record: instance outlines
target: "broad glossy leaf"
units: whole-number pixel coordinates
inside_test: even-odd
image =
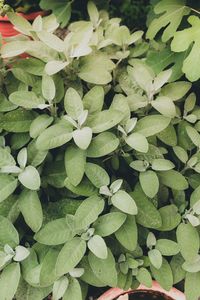
[[[83,177],[85,171],[86,161],[86,152],[81,149],[77,147],[72,145],[73,146],[68,146],[65,152],[65,167],[67,175],[71,183],[75,186],[77,186],[81,181]]]
[[[138,231],[135,219],[135,217],[133,216],[128,215],[125,222],[122,225],[115,233],[115,235],[117,239],[123,247],[124,247],[130,251],[134,251],[136,248],[138,240]]]
[[[96,221],[100,213],[103,211],[105,203],[104,202],[99,196],[91,196],[82,202],[82,203],[78,208],[75,214],[75,220],[76,228],[79,229],[84,229],[91,224]]]
[[[1,294],[2,299],[11,300],[13,299],[17,290],[19,284],[20,276],[20,267],[19,263],[12,263],[5,268],[1,274],[0,278],[0,282]]]
[[[132,134],[125,138],[126,143],[132,148],[137,151],[145,153],[149,152],[148,151],[149,145],[147,140],[145,136],[141,134],[136,132],[137,133],[132,133]]]
[[[79,237],[75,237],[64,245],[59,254],[58,257],[56,264],[56,274],[59,276],[66,274],[74,268],[76,267],[83,257],[86,251],[86,242],[80,238]]]
[[[154,171],[149,170],[145,172],[141,172],[139,176],[139,180],[142,188],[145,193],[149,198],[153,198],[158,192],[159,188],[159,182],[158,177]]]
[[[97,234],[103,237],[108,236],[112,234],[118,230],[124,223],[125,222],[127,217],[126,214],[119,212],[113,212],[109,213],[99,217],[95,223],[94,222],[93,226],[95,229],[95,234]]]
[[[89,157],[96,158],[104,156],[116,150],[119,144],[119,140],[113,133],[109,132],[105,132],[98,135],[94,138],[93,138],[92,142],[87,150],[87,156]]]
[[[181,223],[178,227],[176,232],[178,245],[180,246],[180,251],[185,260],[189,261],[193,261],[194,259],[197,255],[199,251],[200,245],[200,241],[197,229],[193,227],[190,223],[187,224]]]
[[[39,136],[36,142],[36,145],[39,150],[46,150],[51,149],[62,146],[63,145],[72,139],[72,129],[69,125],[63,124],[56,124],[44,130]]]
[[[31,228],[33,232],[37,232],[41,227],[43,222],[43,213],[41,204],[37,192],[28,190],[25,190],[20,194],[19,199],[19,207],[22,214],[24,218],[27,225]]]
[[[106,259],[108,255],[108,252],[106,244],[104,240],[101,236],[97,235],[94,235],[88,242],[88,247],[91,252],[97,257],[101,259]]]
[[[68,225],[65,219],[66,218],[61,218],[52,221],[46,224],[39,232],[35,234],[34,239],[40,243],[42,244],[51,246],[52,245],[56,245],[63,244],[72,238],[73,236],[71,229]]]
[[[110,179],[108,174],[103,168],[96,164],[91,163],[87,163],[85,167],[85,171],[86,175],[90,181],[94,184],[95,187],[99,188],[103,186],[108,186],[110,183]]]
[[[115,261],[114,256],[113,256],[111,251],[108,248],[108,256],[106,259],[102,259],[98,258],[92,253],[90,252],[88,256],[89,263],[96,277],[100,279],[100,281],[106,285],[108,285],[112,287],[115,287],[117,284],[117,272],[115,266]]]
[[[137,132],[145,136],[146,137],[152,136],[162,131],[166,128],[167,128],[170,122],[170,118],[164,117],[166,116],[156,115],[150,115],[140,119],[137,123],[135,130]]]
[[[123,212],[124,212],[131,215],[135,215],[139,212],[138,211],[136,204],[134,200],[127,192],[120,190],[114,194],[111,198],[111,201],[113,205]]]

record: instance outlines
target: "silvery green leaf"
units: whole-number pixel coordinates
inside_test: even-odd
[[[159,180],[160,180],[162,184],[175,190],[184,190],[188,188],[188,183],[186,179],[182,174],[175,170],[171,170],[167,171],[164,171],[157,173],[159,176]]]
[[[94,114],[89,116],[87,120],[87,126],[88,126],[92,129],[93,133],[99,133],[107,130],[115,126],[120,123],[120,122],[123,118],[123,114],[119,111],[115,109],[108,109],[110,110],[105,110]]]
[[[39,104],[37,108],[41,110],[43,110],[50,107],[52,106],[49,104]]]
[[[42,114],[35,118],[33,122],[31,123],[30,130],[30,135],[32,138],[36,138],[37,137],[53,122],[53,118],[46,114]]]
[[[45,67],[45,71],[47,75],[51,76],[59,72],[65,68],[69,63],[70,62],[65,61],[67,62],[59,61],[51,61],[47,63]]]
[[[147,237],[147,242],[146,243],[148,248],[152,248],[150,247],[155,246],[157,241],[156,242],[156,238],[155,235],[151,232],[150,231]]]
[[[196,227],[200,225],[200,219],[197,217],[191,214],[186,214],[186,217],[192,226]]]
[[[123,180],[121,179],[119,179],[115,181],[110,185],[110,189],[113,194],[114,194],[119,191],[123,183]]]
[[[76,129],[72,134],[73,138],[75,143],[80,149],[85,150],[88,148],[91,142],[92,138],[92,129],[89,127],[84,127],[81,129]]]
[[[195,261],[189,262],[191,261],[186,261],[182,264],[182,268],[186,271],[191,273],[195,273],[200,272],[200,257],[198,254],[197,257],[193,260]]]
[[[89,1],[87,7],[88,13],[90,17],[90,19],[94,26],[95,28],[98,24],[99,18],[99,13],[95,4],[91,1]]]
[[[135,216],[131,215],[127,215],[127,217],[125,221],[122,225],[115,233],[116,238],[124,248],[130,251],[134,251],[136,249],[138,241],[138,230],[137,225],[135,220]]]
[[[15,249],[15,256],[13,258],[14,261],[19,262],[23,261],[24,260],[29,256],[30,252],[28,249],[22,246],[17,246]]]
[[[127,192],[120,190],[114,194],[111,198],[111,201],[113,205],[114,206],[123,212],[124,212],[131,215],[135,215],[139,212],[138,211],[136,204],[134,200]]]
[[[188,160],[188,155],[186,151],[186,150],[179,146],[175,146],[174,148],[173,146],[173,150],[176,155],[179,159],[181,161],[184,163],[186,163]]]
[[[84,269],[82,268],[74,268],[73,270],[69,272],[70,276],[75,277],[73,278],[77,278],[81,277],[84,273]]]
[[[186,131],[189,137],[195,146],[200,147],[200,135],[196,129],[192,127],[188,126],[187,128],[186,126]]]
[[[139,30],[131,34],[129,38],[128,43],[130,45],[136,42],[141,39],[144,33],[143,31],[139,31]]]
[[[15,160],[8,150],[8,149],[0,147],[0,168],[7,166],[15,166],[16,164]]]
[[[146,153],[148,152],[149,146],[148,142],[145,136],[139,133],[135,132],[130,135],[126,137],[125,136],[125,141],[130,147],[139,152]]]
[[[25,167],[27,163],[27,148],[23,148],[23,150],[22,148],[18,154],[17,159],[17,161],[18,163],[21,168],[25,168]]]
[[[188,160],[187,165],[191,168],[192,168],[196,165],[198,161],[198,157],[194,155],[195,156],[193,156]]]
[[[160,269],[162,265],[162,256],[159,250],[155,249],[151,249],[153,250],[148,251],[148,256],[152,265],[157,269]]]
[[[142,267],[143,268],[140,268],[136,277],[137,279],[140,283],[145,285],[146,287],[151,288],[152,286],[152,278],[151,274],[147,269]]]
[[[78,123],[80,127],[84,124],[88,116],[88,110],[84,110],[78,118]]]
[[[26,35],[31,36],[32,27],[30,23],[25,19],[27,18],[24,18],[18,14],[17,14],[13,12],[8,12],[7,15],[10,21],[15,27],[18,31]]]
[[[11,248],[13,247],[10,247],[7,243],[4,247],[4,252],[7,254],[11,255],[15,255],[15,251]]]
[[[190,123],[194,124],[194,122],[195,124],[198,119],[197,116],[193,114],[190,114],[184,117],[184,119]]]
[[[200,288],[198,284],[198,283],[200,279],[200,272],[197,272],[193,273],[187,272],[185,278],[185,293],[188,300],[198,300],[200,292]]]
[[[96,164],[91,163],[87,163],[85,167],[85,173],[88,178],[97,188],[101,188],[103,186],[107,186],[110,184],[110,180],[109,176],[105,170],[103,168]]]
[[[18,91],[11,93],[9,97],[9,101],[10,101],[16,105],[24,108],[29,109],[38,108],[38,105],[46,104],[45,103],[44,99],[37,97],[37,95],[32,91]]]
[[[139,175],[139,180],[142,188],[145,193],[149,198],[153,198],[158,192],[159,188],[159,180],[157,175],[154,171],[148,170],[145,172],[141,172]]]
[[[32,24],[33,30],[33,31],[37,32],[38,31],[42,31],[43,27],[43,20],[41,16],[40,15],[36,17]]]
[[[121,125],[118,125],[117,129],[123,134],[126,136],[127,136],[127,133]]]
[[[67,115],[64,115],[63,118],[64,119],[70,123],[73,127],[78,128],[78,123],[71,117]]]
[[[192,206],[194,207],[192,207],[194,212],[198,215],[200,215],[200,200],[199,200]]]
[[[156,246],[155,248],[160,251],[162,255],[167,256],[173,256],[179,253],[180,251],[180,246],[175,242],[171,240],[167,239],[161,239],[157,240]]]
[[[73,119],[78,120],[79,116],[82,114],[83,110],[83,104],[82,100],[80,96],[76,90],[72,88],[69,88],[66,93],[65,97],[64,102],[65,109],[68,115],[73,118]]]
[[[72,300],[70,299],[82,300],[83,298],[82,293],[83,295],[83,291],[81,290],[81,286],[79,282],[76,278],[71,278],[71,280],[70,280],[68,288],[64,295],[63,300]]]
[[[5,217],[1,216],[0,217],[0,241],[1,245],[5,245],[7,244],[11,247],[13,248],[17,246],[19,243],[19,237],[18,233],[16,229],[9,219]]]
[[[158,97],[154,100],[151,103],[154,108],[164,116],[171,118],[175,117],[176,115],[176,108],[174,103],[170,98],[162,96],[161,96],[159,97]]]
[[[18,183],[18,181],[15,177],[5,174],[0,174],[0,202],[4,201],[7,198],[14,192],[17,187]]]
[[[97,221],[93,224],[93,226],[95,229],[95,234],[97,234],[103,237],[108,236],[115,232],[122,226],[125,221],[127,217],[126,214],[119,212],[112,212],[98,217]]]
[[[173,285],[173,276],[171,268],[167,260],[163,258],[162,261],[162,266],[158,269],[156,268],[152,265],[150,266],[151,272],[153,276],[156,280],[165,290],[170,291]]]
[[[140,119],[137,123],[136,128],[135,126],[135,131],[145,136],[146,137],[152,136],[161,132],[165,129],[167,128],[171,121],[171,119],[167,117],[160,115],[150,115]]]
[[[166,85],[162,88],[161,94],[162,96],[166,96],[170,98],[171,100],[176,101],[183,98],[191,88],[191,82],[183,81],[179,81],[177,82],[173,82]]]
[[[31,166],[27,166],[19,175],[18,178],[21,183],[27,188],[31,190],[38,190],[40,187],[41,181],[39,173],[35,167]]]
[[[16,293],[19,283],[21,275],[19,263],[11,263],[2,271],[0,279],[0,283],[1,295],[2,299],[12,300],[14,297]]]
[[[147,170],[148,166],[148,164],[144,164],[146,163],[142,160],[137,160],[132,162],[131,161],[130,167],[140,172],[145,172]]]
[[[93,254],[99,258],[104,259],[106,259],[108,255],[108,252],[106,244],[104,240],[101,236],[97,235],[92,236],[88,242],[88,247]]]
[[[6,264],[12,260],[13,256],[13,254],[11,255],[12,254],[7,254],[4,252],[0,251],[0,269],[1,271],[3,267],[4,268]]]
[[[137,123],[137,118],[130,118],[132,119],[128,119],[128,121],[126,123],[125,128],[127,133],[128,133],[132,132],[135,127]]]
[[[110,190],[107,186],[104,186],[100,187],[99,193],[103,195],[105,195],[109,197],[112,196],[112,192]]]
[[[64,42],[59,38],[55,35],[46,31],[39,31],[41,32],[37,32],[37,35],[41,41],[49,47],[59,52],[63,52],[65,48]]]
[[[104,103],[104,90],[102,86],[95,86],[91,89],[90,89],[88,93],[84,95],[83,102],[84,108],[88,110],[91,113],[95,113],[101,111]],[[95,102],[94,100],[95,98]]]
[[[185,101],[184,106],[185,113],[186,111],[187,113],[192,111],[194,109],[196,102],[196,97],[195,93],[191,93],[187,98]]]
[[[10,173],[14,174],[18,174],[23,170],[16,166],[5,166],[6,167],[2,167],[0,170],[0,173],[5,173],[9,174]]]
[[[56,88],[53,78],[51,76],[44,74],[42,77],[42,94],[44,98],[50,102],[51,101],[55,98],[56,92]]]
[[[69,281],[67,277],[64,276],[62,277],[58,280],[54,282],[53,289],[53,298],[51,299],[56,300],[57,300],[61,299],[64,295],[68,287],[69,283]]]
[[[158,74],[155,78],[153,83],[155,91],[156,92],[158,92],[162,86],[166,83],[167,83],[170,78],[172,74],[172,70],[170,69],[168,70],[166,70]]]
[[[2,58],[8,58],[20,55],[24,53],[28,48],[27,42],[25,41],[15,41],[8,43],[3,46],[1,50],[1,54]]]
[[[152,163],[152,169],[158,171],[165,171],[173,169],[175,166],[170,160],[162,159],[154,159]]]

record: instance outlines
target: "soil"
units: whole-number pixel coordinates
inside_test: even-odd
[[[136,291],[133,293],[129,295],[129,300],[174,300],[174,299],[170,297],[163,294],[163,293],[152,291],[144,291],[140,290],[142,291]]]

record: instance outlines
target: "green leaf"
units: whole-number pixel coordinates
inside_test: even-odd
[[[17,187],[17,179],[15,179],[15,177],[8,175],[0,174],[0,202],[4,201],[7,198],[14,192]]]
[[[87,150],[87,156],[89,157],[96,158],[104,156],[109,154],[117,149],[119,144],[119,140],[113,133],[109,132],[105,132],[98,135],[94,138],[93,137],[92,142]]]
[[[39,150],[46,150],[55,148],[59,147],[63,145],[72,139],[72,129],[69,125],[65,124],[61,123],[63,124],[56,124],[44,130],[39,136],[36,142],[36,145]]]
[[[159,213],[160,213],[162,220],[162,225],[163,226],[159,227],[159,231],[170,231],[177,227],[180,224],[181,220],[181,216],[178,212],[178,208],[174,205],[173,204],[165,206],[164,206],[159,209]]]
[[[31,31],[33,30],[31,25],[26,19],[19,15],[13,12],[8,12],[7,15],[10,21],[15,27],[18,31],[26,35],[31,36]]]
[[[9,96],[9,100],[14,104],[21,107],[28,109],[38,108],[40,106],[38,105],[44,104],[44,100],[42,98],[38,98],[35,93],[31,91],[32,92],[26,91],[16,91]]]
[[[38,288],[33,287],[28,284],[23,280],[20,280],[20,281],[16,295],[16,300],[42,300],[49,295],[52,289],[52,287],[51,286],[46,288],[42,288],[36,287]]]
[[[57,277],[55,273],[55,267],[57,259],[59,252],[59,250],[51,248],[50,248],[44,258],[42,262],[42,264],[40,274],[40,285],[44,287],[47,287],[53,284],[57,278]]]
[[[86,155],[85,151],[84,151],[79,148],[75,146],[71,145],[72,146],[68,146],[66,151],[65,152],[65,166],[66,172],[70,182],[75,186],[79,185],[83,177],[85,171],[86,163]]]
[[[84,96],[83,101],[84,108],[89,111],[90,114],[100,112],[102,109],[104,102],[104,91],[103,87],[99,86],[95,86]]]
[[[17,67],[21,69],[26,71],[27,73],[38,76],[42,76],[44,71],[45,63],[42,61],[41,60],[29,57],[29,58],[17,61]]]
[[[1,245],[5,245],[7,244],[10,246],[14,248],[15,247],[19,244],[19,236],[17,231],[11,222],[6,218],[2,216],[0,216],[0,241]]]
[[[53,78],[47,75],[43,75],[42,80],[42,94],[45,99],[49,101],[52,101],[55,97],[56,93],[56,89],[55,84]]]
[[[180,146],[177,146],[173,147],[173,150],[179,160],[185,164],[188,160],[188,155],[186,151],[181,147]]]
[[[184,260],[180,253],[172,257],[172,259],[170,263],[170,266],[172,270],[173,276],[173,280],[174,284],[178,283],[184,279],[185,277],[185,273],[187,273],[183,270],[182,265],[184,262]]]
[[[72,300],[70,299],[82,300],[83,298],[82,299],[82,294],[81,287],[78,280],[75,278],[71,278],[69,282],[69,285],[66,292],[65,293],[63,297],[63,300]]]
[[[142,188],[145,193],[149,198],[153,198],[158,192],[159,188],[159,182],[158,177],[154,171],[149,170],[145,172],[141,172],[139,175],[139,180]]]
[[[49,32],[45,31],[39,31],[41,32],[37,32],[37,35],[41,41],[49,47],[57,51],[58,52],[63,52],[65,48],[64,42],[58,37],[55,35]]]
[[[82,202],[82,203],[78,208],[75,214],[75,227],[78,229],[84,229],[94,222],[95,222],[98,217],[103,210],[105,205],[104,200],[97,196],[91,196]]]
[[[115,287],[117,284],[117,272],[115,266],[115,261],[114,256],[113,256],[111,251],[108,249],[108,256],[106,259],[102,259],[98,258],[92,253],[90,252],[88,256],[89,263],[91,267],[93,272],[98,279],[103,283],[112,287]]]
[[[18,154],[17,157],[17,161],[21,169],[22,168],[23,170],[23,167],[24,169],[27,163],[27,148],[22,148]]]
[[[9,100],[8,102],[7,96],[2,93],[0,93],[0,112],[8,112],[13,110],[16,109],[16,105],[12,104]]]
[[[72,185],[68,177],[64,181],[64,186],[69,190],[75,194],[81,196],[79,195],[87,197],[98,194],[98,189],[94,187],[94,186],[87,178],[83,178],[83,179],[79,185],[75,186]]]
[[[51,246],[52,245],[56,245],[63,244],[72,238],[73,236],[71,229],[64,218],[60,218],[52,221],[46,224],[40,231],[35,234],[34,239],[40,243],[43,244]]]
[[[177,136],[176,131],[173,125],[171,123],[168,127],[161,132],[157,134],[158,139],[159,139],[164,143],[167,145],[172,146],[176,146],[177,144]]]
[[[8,300],[12,300],[14,297],[18,287],[20,278],[20,267],[19,263],[12,263],[5,268],[1,274],[0,279],[1,298],[4,299]]]
[[[36,138],[53,122],[53,118],[46,114],[41,114],[43,115],[40,115],[36,118],[35,119],[31,124],[30,129],[30,135],[32,138]]]
[[[29,86],[34,87],[36,83],[36,77],[26,72],[25,69],[18,68],[14,67],[13,69],[12,67],[12,72],[15,78],[19,80],[20,82],[21,80],[21,86],[23,86],[23,84],[22,84],[23,82],[25,86]]]
[[[89,127],[83,127],[83,128],[73,131],[72,135],[75,143],[80,149],[85,150],[88,148],[91,142],[92,138],[92,129]]]
[[[101,259],[106,259],[108,255],[108,252],[106,244],[104,240],[101,236],[97,235],[92,236],[88,242],[88,247],[91,252],[96,256]]]
[[[19,200],[19,207],[22,214],[24,218],[27,225],[31,228],[33,232],[37,232],[41,227],[43,222],[43,213],[41,204],[37,192],[28,190],[24,190],[20,195]]]
[[[92,129],[93,133],[99,133],[107,130],[119,124],[123,117],[123,115],[120,111],[112,109],[108,109],[110,110],[106,110],[99,112],[92,114],[94,115],[89,116],[87,122],[87,126],[88,126]]]
[[[88,260],[88,256],[84,256],[80,263],[80,267],[84,269],[84,273],[81,277],[81,280],[89,284],[97,287],[101,287],[105,286],[105,284],[101,282],[93,272],[89,264]]]
[[[193,261],[197,255],[199,251],[200,246],[200,242],[199,235],[197,229],[193,227],[190,223],[187,224],[181,223],[178,227],[176,232],[178,245],[180,246],[180,251],[182,255],[186,261]]]
[[[161,95],[169,98],[174,101],[176,101],[182,99],[187,93],[191,88],[191,83],[186,81],[180,81],[176,82],[170,83],[166,85],[162,88]]]
[[[149,145],[147,140],[146,137],[141,134],[136,132],[137,133],[132,133],[132,134],[125,138],[125,142],[132,148],[137,151],[145,153],[149,152],[148,151]]]
[[[187,271],[185,281],[185,293],[188,300],[197,300],[199,299],[200,291],[200,287],[198,283],[199,283],[200,277],[200,272],[194,273],[188,273]]]
[[[79,116],[80,116],[83,111],[83,103],[81,98],[79,94],[75,89],[71,88],[69,88],[66,93],[65,96],[64,103],[65,109],[68,115],[74,119],[77,120]]]
[[[148,255],[150,262],[153,266],[154,267],[157,269],[160,269],[162,265],[162,256],[160,251],[156,249],[151,249],[153,250],[148,251]]]
[[[154,159],[152,163],[152,169],[156,171],[167,171],[172,169],[176,166],[169,160],[163,159]]]
[[[54,282],[53,288],[53,292],[52,296],[54,300],[58,300],[63,297],[68,287],[69,283],[69,281],[67,277],[64,276],[58,279],[58,280]]]
[[[103,186],[107,186],[110,184],[110,180],[109,176],[105,170],[103,168],[96,164],[91,163],[87,163],[85,167],[85,171],[86,175],[90,181],[94,184],[95,187],[99,188]]]
[[[146,137],[152,136],[162,131],[166,128],[167,128],[170,122],[170,118],[164,117],[166,116],[156,115],[151,115],[140,119],[137,123],[135,130],[137,132],[145,136]]]
[[[151,102],[153,103],[151,103],[154,108],[155,109],[159,112],[164,116],[171,118],[175,117],[176,115],[176,108],[173,102],[170,98],[163,96],[159,96],[161,97],[155,98],[157,99]]]
[[[8,58],[20,55],[24,53],[28,49],[28,45],[26,41],[13,41],[15,42],[10,42],[4,45],[1,50],[1,54],[2,58]]]
[[[186,126],[186,131],[189,137],[195,146],[200,147],[200,135],[196,129],[192,127],[188,126],[187,128]]]
[[[139,185],[137,185],[133,193],[132,193],[135,200],[136,204],[138,208],[138,213],[136,217],[136,219],[137,223],[143,226],[148,228],[152,228],[156,229],[160,227],[162,224],[161,216],[159,212],[153,204],[146,196]]]
[[[125,222],[127,217],[126,214],[119,212],[113,212],[109,213],[99,217],[95,223],[94,222],[93,226],[95,229],[95,234],[105,237],[110,235],[117,231],[124,223]]]
[[[31,166],[28,166],[19,174],[18,178],[22,185],[24,185],[27,189],[34,190],[38,190],[40,187],[41,181],[39,173],[35,167]]]
[[[138,231],[136,223],[135,218],[134,216],[128,215],[125,222],[120,227],[115,233],[116,238],[120,243],[120,244],[128,250],[130,251],[134,251],[136,249],[138,240]]]
[[[163,184],[166,186],[175,190],[186,190],[188,187],[188,183],[184,176],[180,173],[174,170],[168,170],[170,171],[166,171],[157,173],[162,184]]]
[[[134,200],[127,192],[120,190],[114,194],[111,198],[111,201],[113,205],[114,206],[123,212],[124,212],[131,215],[135,215],[139,212],[138,211],[136,204]]]
[[[19,133],[24,132],[28,132],[30,128],[30,126],[33,120],[35,119],[36,115],[35,113],[31,111],[27,111],[20,108],[14,111],[4,114],[1,118],[0,123],[0,128],[1,128],[9,132],[14,132]]]
[[[107,55],[103,53],[96,53],[93,55],[88,55],[85,57],[81,59],[81,66],[79,70],[79,74],[78,74],[81,79],[87,82],[99,85],[103,85],[107,84],[112,80],[111,71],[115,68],[115,64],[111,61]]]
[[[147,33],[147,38],[152,39],[154,39],[158,32],[163,28],[165,28],[164,31],[162,35],[162,41],[166,43],[169,39],[173,37],[181,22],[184,16],[189,14],[190,10],[190,8],[186,6],[185,5],[186,1],[184,0],[162,0],[157,3],[154,9],[155,14],[158,15],[150,24]]]
[[[143,268],[140,268],[136,277],[137,280],[142,284],[149,288],[153,287],[152,286],[152,278],[150,273],[147,269],[142,267]]]
[[[178,254],[180,252],[180,248],[178,244],[176,242],[166,239],[159,239],[156,244],[156,249],[160,251],[162,255],[167,256],[172,256]]]
[[[160,269],[156,269],[155,267],[151,266],[151,270],[152,274],[155,279],[164,289],[168,291],[172,288],[173,282],[173,276],[171,268],[168,262],[163,257],[163,260],[162,265]]]
[[[198,80],[200,77],[200,72],[195,63],[198,59],[198,53],[199,37],[198,33],[200,21],[198,16],[191,16],[188,18],[188,22],[191,26],[191,27],[175,33],[174,38],[171,45],[172,51],[177,52],[183,52],[190,48],[191,44],[193,46],[190,51],[190,52],[183,62],[183,67],[182,69],[188,79],[193,82],[194,81]]]
[[[45,67],[45,71],[47,75],[51,76],[59,72],[65,68],[65,67],[70,63],[61,61],[57,61],[53,60],[55,61],[51,61],[47,63]]]
[[[1,148],[0,146],[0,168],[4,167],[5,166],[15,166],[16,164],[15,159],[13,157],[6,148]]]
[[[56,275],[61,276],[67,273],[77,266],[83,257],[86,251],[86,242],[80,238],[79,237],[75,237],[64,245],[59,254],[58,257],[56,264]],[[69,259],[70,256],[70,261]]]

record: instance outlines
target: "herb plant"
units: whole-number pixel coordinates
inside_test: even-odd
[[[200,264],[199,254],[200,242],[199,233],[200,217],[200,159],[199,155],[200,137],[199,131],[200,109],[191,83],[183,78],[179,69],[182,59],[176,61],[174,52],[168,61],[158,66],[154,62],[157,51],[169,53],[169,47],[155,41],[148,43],[142,39],[143,31],[131,33],[126,26],[120,26],[120,19],[110,18],[106,11],[98,11],[94,3],[88,2],[89,20],[70,23],[68,34],[64,40],[53,34],[59,25],[53,14],[43,18],[39,15],[32,24],[13,12],[8,12],[8,17],[22,35],[6,39],[6,44],[1,48],[0,139],[0,250],[1,264],[0,287],[2,299],[44,299],[51,293],[54,300],[86,299],[88,286],[105,287],[136,288],[141,283],[151,288],[153,277],[168,291],[175,284],[185,280],[185,292],[188,300],[197,300],[199,296]],[[25,53],[29,56],[23,60],[20,55]]]

